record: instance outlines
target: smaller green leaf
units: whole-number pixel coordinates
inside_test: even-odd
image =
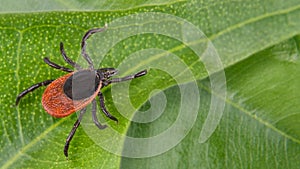
[[[254,55],[249,58],[226,69],[227,83],[228,93],[227,98],[223,98],[226,102],[226,106],[224,115],[217,129],[210,139],[205,143],[200,143],[198,139],[205,119],[210,108],[210,100],[213,94],[218,94],[212,92],[210,88],[210,84],[208,79],[199,81],[201,97],[200,102],[200,107],[195,125],[185,138],[180,143],[170,150],[159,155],[147,158],[138,159],[122,157],[121,168],[126,168],[130,167],[137,168],[242,168],[296,168],[300,165],[299,161],[300,141],[300,127],[299,100],[300,96],[299,87],[300,82],[299,49],[299,35],[293,38],[269,48]],[[179,106],[173,106],[168,103],[163,114],[159,119],[147,124],[132,123],[127,134],[133,137],[139,137],[150,138],[159,134],[173,125],[178,115],[178,110]],[[172,87],[165,91],[168,101],[179,105],[180,93],[176,87]],[[149,151],[156,148],[152,145]],[[154,145],[158,147],[163,145]]]

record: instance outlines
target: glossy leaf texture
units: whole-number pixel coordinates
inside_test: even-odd
[[[1,7],[0,22],[0,83],[1,122],[0,129],[0,168],[210,168],[298,168],[300,159],[300,103],[300,69],[299,65],[300,33],[300,4],[297,0],[281,1],[192,1],[152,1],[131,3],[127,2],[107,1],[100,3],[73,1],[66,3],[48,2],[48,8],[40,4],[31,5],[9,3],[7,8]],[[82,65],[87,66],[80,54],[80,43],[82,35],[90,28],[101,27],[125,16],[150,12],[168,14],[185,20],[194,25],[206,35],[217,51],[223,64],[226,79],[227,97],[221,97],[211,89],[211,76],[223,70],[208,73],[204,64],[186,44],[175,38],[149,32],[128,37],[119,41],[105,53],[102,49],[109,45],[107,38],[118,39],[119,34],[108,34],[109,32],[122,27],[131,26],[125,22],[122,26],[109,28],[106,33],[95,35],[88,40],[88,51],[98,67],[117,67],[126,59],[134,59],[127,70],[120,70],[118,77],[139,71],[144,68],[150,68],[147,76],[131,81],[129,90],[130,100],[134,108],[145,111],[151,108],[151,97],[155,98],[159,94],[156,90],[164,94],[167,102],[162,114],[153,121],[145,123],[129,122],[140,114],[130,111],[128,120],[119,111],[118,104],[127,109],[129,105],[115,102],[114,88],[122,87],[122,83],[102,90],[108,110],[120,120],[118,124],[102,116],[100,110],[98,116],[102,122],[107,121],[109,127],[121,134],[136,138],[152,137],[168,129],[176,121],[181,104],[180,86],[192,84],[191,79],[182,77],[182,84],[177,84],[175,79],[166,73],[157,69],[152,69],[148,65],[169,64],[164,59],[169,57],[164,51],[174,54],[184,63],[194,76],[200,93],[198,113],[194,124],[185,137],[175,146],[161,154],[150,157],[136,158],[123,157],[107,151],[90,135],[96,131],[98,141],[110,139],[110,144],[116,149],[127,152],[132,148],[127,139],[115,137],[103,130],[98,130],[92,122],[90,107],[84,118],[83,126],[79,128],[70,146],[69,159],[65,159],[63,152],[65,140],[76,119],[76,114],[60,119],[53,118],[44,111],[40,103],[43,89],[39,89],[25,97],[17,107],[13,104],[19,92],[33,84],[48,79],[54,79],[66,73],[51,68],[43,62],[43,57],[49,57],[52,61],[69,68],[59,53],[59,43],[63,41],[67,55]],[[199,137],[209,111],[212,97],[217,97],[225,102],[225,108],[220,123],[205,143],[199,143]],[[158,49],[156,54],[145,59],[141,57],[134,58],[132,54],[147,49]],[[137,25],[151,26],[156,24],[164,27],[168,20],[141,20]],[[185,37],[186,30],[174,27],[179,36]],[[116,97],[129,97],[120,89]],[[149,149],[157,149],[158,145]],[[32,4],[36,1],[27,1]]]

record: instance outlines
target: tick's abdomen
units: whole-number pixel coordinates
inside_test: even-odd
[[[42,104],[45,110],[51,115],[59,118],[67,116],[87,106],[97,95],[101,88],[101,83],[97,77],[89,70],[82,70],[70,73],[63,76],[57,79],[48,85],[43,95],[42,100]]]

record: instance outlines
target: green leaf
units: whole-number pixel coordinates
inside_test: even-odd
[[[1,6],[0,23],[0,64],[1,78],[0,96],[2,125],[0,127],[0,168],[98,168],[225,168],[297,168],[299,164],[300,134],[299,117],[299,61],[300,5],[297,0],[279,1],[265,1],[201,1],[134,1],[134,3],[114,1],[98,2],[89,1],[51,2],[44,7],[40,1],[30,1],[25,4],[7,1],[7,6]],[[104,26],[108,22],[108,31],[93,35],[88,41],[88,51],[94,62],[96,67],[117,67],[121,76],[136,72],[145,68],[149,71],[147,75],[128,83],[117,84],[102,90],[104,94],[107,109],[120,120],[117,124],[101,116],[100,109],[98,115],[102,123],[109,123],[109,129],[99,131],[92,122],[89,108],[71,143],[69,151],[69,161],[64,158],[63,151],[65,140],[76,119],[76,115],[60,119],[53,118],[44,111],[40,101],[44,89],[39,89],[23,98],[18,107],[14,106],[15,97],[23,90],[35,83],[63,76],[63,72],[52,69],[43,62],[43,58],[47,56],[55,63],[68,67],[59,53],[59,43],[63,41],[67,55],[83,66],[88,66],[80,55],[80,42],[83,35],[88,29]],[[143,152],[136,151],[136,147],[124,135],[136,138],[150,138],[166,131],[175,123],[182,107],[197,112],[197,118],[187,117],[184,124],[191,124],[192,128],[177,128],[173,133],[182,132],[185,136],[177,143],[165,142],[155,145],[145,142]],[[215,76],[222,72],[222,67],[210,67],[219,63],[208,64],[205,56],[200,59],[194,49],[204,50],[211,43],[218,52],[226,73],[227,96],[223,98],[211,84]],[[220,122],[216,119],[218,125],[214,133],[208,133],[206,143],[200,143],[200,134],[205,128],[212,104],[210,98],[216,98],[226,103],[225,110],[213,117],[222,118]],[[197,80],[200,98],[187,100],[187,104],[182,105],[182,91],[189,90],[188,86],[194,85],[193,78]],[[138,159],[131,158],[127,153],[143,153],[147,155],[153,151],[173,144],[164,153]],[[208,38],[199,39],[189,24],[202,31]],[[154,112],[155,104],[166,103],[161,112]],[[129,122],[133,120],[150,120],[146,118],[155,119],[146,123]],[[168,18],[152,17],[156,14],[168,14]],[[79,12],[57,12],[68,9]],[[123,102],[124,98],[128,100],[129,95],[131,103]],[[185,69],[180,69],[182,64],[186,65]],[[37,13],[35,11],[49,11]],[[163,71],[167,68],[172,71]]]
[[[84,11],[113,11],[129,9],[133,8],[151,6],[164,5],[173,4],[171,3],[181,2],[177,0],[154,0],[150,1],[134,0],[119,0],[97,1],[89,0],[81,1],[83,0],[61,1],[46,1],[36,0],[22,1],[18,1],[2,0],[4,5],[0,6],[0,11],[5,12],[23,12],[46,11],[63,11],[67,10]]]

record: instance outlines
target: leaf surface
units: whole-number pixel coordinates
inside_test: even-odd
[[[0,125],[0,168],[121,168],[224,168],[297,168],[299,164],[300,134],[299,93],[300,3],[296,0],[282,1],[278,0],[273,2],[263,1],[153,1],[129,3],[113,1],[109,1],[93,4],[93,1],[48,2],[45,6],[39,1],[29,1],[25,4],[7,1],[7,6],[1,5],[0,24],[0,64],[1,79],[0,96],[2,125]],[[180,94],[180,85],[188,85],[192,83],[190,78],[183,76],[188,70],[197,81],[200,96],[198,114],[192,129],[186,131],[186,136],[174,147],[162,154],[149,158],[133,159],[116,155],[105,150],[95,139],[101,138],[100,142],[109,140],[110,145],[119,153],[131,150],[127,139],[116,137],[107,130],[99,131],[92,122],[89,108],[84,118],[83,125],[78,130],[71,143],[69,160],[64,159],[63,150],[65,140],[76,119],[76,115],[61,119],[52,118],[43,109],[40,102],[43,91],[41,88],[23,98],[18,107],[14,106],[15,97],[23,90],[35,83],[63,76],[63,72],[52,69],[42,61],[45,56],[55,63],[68,67],[59,53],[59,43],[63,42],[68,56],[83,66],[88,66],[80,55],[80,42],[83,35],[88,29],[108,25],[123,17],[150,12],[167,14],[187,21],[203,32],[209,39],[196,41],[198,45],[212,43],[219,55],[225,70],[227,90],[227,96],[218,98],[226,103],[221,121],[212,136],[203,144],[198,141],[211,105],[211,98],[219,95],[211,88],[209,79],[217,72],[222,72],[222,69],[207,70],[207,66],[188,45],[179,39],[153,33],[154,26],[169,27],[175,25],[170,31],[178,33],[178,37],[186,37],[189,31],[177,26],[179,22],[171,20],[141,20],[136,24],[149,28],[149,32],[128,37],[119,41],[105,52],[106,46],[123,35],[117,34],[119,29],[131,31],[132,25],[125,22],[108,28],[107,32],[94,35],[88,40],[88,51],[95,63],[95,67],[118,67],[126,60],[130,60],[130,65],[120,70],[120,76],[130,74],[150,67],[148,75],[131,81],[129,93],[131,105],[116,101],[116,98],[128,97],[125,89],[122,93],[122,84],[103,89],[106,104],[109,111],[120,120],[118,125],[98,114],[103,124],[106,120],[111,129],[121,134],[139,138],[154,136],[168,129],[175,121],[181,107]],[[167,103],[163,112],[155,121],[147,123],[129,123],[139,115],[132,110],[148,110],[154,97],[160,94],[157,91],[151,94],[156,88],[164,93]],[[169,64],[173,66],[183,62],[187,67],[177,77],[157,69],[150,69],[154,65],[168,65],[170,53],[180,58]],[[145,59],[133,54],[146,49],[157,49],[154,54]],[[121,114],[118,105],[122,105],[131,110],[128,115]],[[177,87],[177,79],[181,80]]]

